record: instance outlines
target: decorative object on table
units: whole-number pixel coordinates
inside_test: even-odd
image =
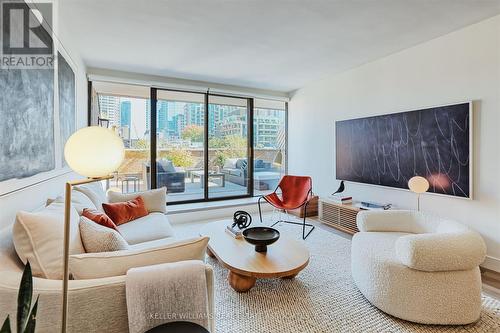
[[[340,184],[338,188],[335,192],[332,193],[332,196],[335,196],[337,194],[342,193],[345,189],[344,181],[342,180],[340,183]]]
[[[305,211],[304,206],[294,210],[290,210],[289,213],[296,216],[300,218],[301,218],[305,217],[303,216],[310,217],[318,216],[318,208],[319,196],[315,195],[312,195],[307,206],[307,211]]]
[[[381,204],[370,202],[361,201],[360,203],[360,207],[367,210],[389,210],[392,206],[392,204]]]
[[[233,217],[233,221],[232,225],[228,225],[226,229],[226,230],[231,236],[235,238],[239,238],[243,237],[242,232],[242,230],[250,226],[252,219],[251,215],[247,212],[239,210],[234,213]]]
[[[251,227],[253,228],[248,228],[243,231],[243,236],[246,241],[251,244],[255,246],[255,252],[267,252],[267,246],[273,244],[279,239],[280,235],[279,231],[273,228],[269,227]]]
[[[439,106],[417,110],[339,121],[335,122],[335,146],[336,159],[335,176],[340,180],[407,189],[407,180],[418,174],[427,178],[432,186],[429,190],[431,192],[461,197],[472,198],[473,186],[472,168],[473,126],[473,102],[467,102],[458,104]],[[397,172],[387,172],[387,170],[397,170]]]
[[[429,183],[426,178],[419,176],[413,176],[408,182],[408,186],[411,191],[417,194],[417,211],[420,211],[420,196],[421,194],[426,192],[429,188]]]
[[[339,194],[332,194],[330,197],[332,201],[333,201],[340,204],[352,204],[353,200],[352,196],[345,195]]]
[[[304,215],[302,223],[292,221],[280,220],[276,221],[271,227],[273,227],[280,222],[298,225],[302,225],[302,237],[305,241],[306,237],[316,228],[311,224],[306,223],[307,207],[312,196],[312,181],[311,177],[305,176],[298,176],[284,175],[274,192],[259,198],[258,201],[259,214],[261,223],[263,222],[262,218],[261,201],[263,199],[276,208],[285,212],[303,207],[304,207]],[[281,191],[281,198],[276,192],[279,188]],[[306,226],[311,228],[306,235]]]
[[[243,237],[242,230],[235,228],[237,227],[233,227],[230,225],[229,224],[226,228],[226,232],[234,238],[238,239]]]
[[[242,229],[246,228],[250,226],[252,222],[252,218],[250,214],[248,212],[239,210],[234,213],[233,218],[233,222],[232,227],[236,226],[240,229]]]
[[[64,151],[64,156],[71,169],[88,178],[67,182],[65,188],[64,240],[64,251],[63,257],[64,261],[63,280],[62,307],[62,333],[66,332],[67,325],[68,303],[69,258],[70,219],[71,205],[71,195],[73,186],[96,182],[113,178],[112,173],[118,169],[124,159],[125,151],[123,142],[119,136],[113,131],[103,127],[95,126],[80,129],[67,139]]]
[[[36,318],[38,303],[38,296],[32,308],[31,306],[33,290],[33,282],[31,268],[29,261],[28,261],[24,269],[19,288],[17,312],[17,322],[16,332],[23,333],[31,333],[35,332]],[[10,324],[10,316],[8,315],[0,329],[0,333],[10,333],[12,332]]]
[[[147,331],[146,333],[210,333],[205,328],[195,323],[182,321],[176,322],[171,322],[163,324]]]

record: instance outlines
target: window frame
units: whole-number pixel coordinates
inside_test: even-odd
[[[255,97],[233,95],[229,95],[218,93],[212,93],[208,90],[204,92],[194,90],[165,88],[157,87],[150,87],[150,137],[150,178],[151,189],[157,189],[157,167],[156,163],[157,157],[157,113],[158,91],[166,91],[186,93],[195,93],[204,95],[204,110],[205,114],[204,129],[204,141],[203,145],[204,153],[204,178],[208,179],[209,167],[209,100],[210,96],[245,99],[247,102],[247,159],[252,162],[248,164],[248,176],[247,193],[243,195],[238,195],[214,197],[210,197],[208,187],[208,180],[204,185],[203,198],[185,200],[167,201],[167,206],[172,206],[182,204],[231,200],[255,197],[254,188],[254,104]],[[283,101],[284,105],[285,119],[285,139],[284,164],[285,162],[284,175],[288,174],[288,101]],[[88,80],[88,126],[97,124],[91,124],[92,114],[92,104],[90,101],[93,81]]]

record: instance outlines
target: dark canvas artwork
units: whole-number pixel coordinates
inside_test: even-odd
[[[424,176],[430,183],[430,192],[445,194],[461,197],[470,197],[470,150],[471,146],[470,137],[470,103],[459,104],[398,113],[336,122],[336,179],[408,189],[408,180],[415,175]]]
[[[0,101],[0,139],[2,143],[0,149],[0,181],[16,178],[24,178],[55,169],[54,142],[54,69],[0,69],[0,90],[2,94]]]
[[[63,166],[67,166],[64,156],[64,146],[68,138],[75,130],[75,75],[72,69],[63,56],[58,52],[58,80],[59,102],[59,117],[62,154],[62,160]]]

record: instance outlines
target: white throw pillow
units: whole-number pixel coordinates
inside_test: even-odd
[[[72,273],[74,279],[85,279],[100,278],[125,275],[128,269],[136,267],[140,267],[164,263],[174,262],[186,260],[204,260],[206,248],[209,240],[208,236],[180,241],[154,248],[138,250],[130,250],[111,252],[81,254],[71,255],[69,259],[70,272]]]
[[[91,200],[94,205],[99,211],[104,212],[101,204],[107,202],[105,193],[102,186],[101,182],[94,182],[77,186],[74,187],[74,190],[78,191],[84,194]]]
[[[128,201],[134,199],[139,196],[143,198],[145,206],[149,213],[156,212],[165,213],[167,212],[166,203],[166,187],[162,187],[162,188],[140,192],[138,192],[123,194],[118,192],[110,191],[109,190],[107,195],[109,203],[123,202]]]
[[[21,260],[25,263],[29,260],[32,270],[34,276],[51,279],[62,279],[63,273],[63,253],[64,231],[64,203],[59,203],[55,202],[37,212],[26,212],[22,211],[18,212],[13,228],[13,240],[16,251]],[[72,206],[70,217],[70,254],[80,254],[85,252],[81,239],[78,225],[79,217],[77,211]]]
[[[123,250],[128,250],[130,247],[123,237],[115,230],[105,226],[100,225],[87,218],[82,216],[80,219],[79,226],[81,238],[86,252],[88,253],[107,252]]]

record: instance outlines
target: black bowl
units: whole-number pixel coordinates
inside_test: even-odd
[[[245,229],[242,233],[245,240],[249,243],[255,246],[255,251],[260,252],[267,252],[267,245],[271,245],[279,239],[280,235],[279,231],[273,228],[267,227],[254,227]]]

